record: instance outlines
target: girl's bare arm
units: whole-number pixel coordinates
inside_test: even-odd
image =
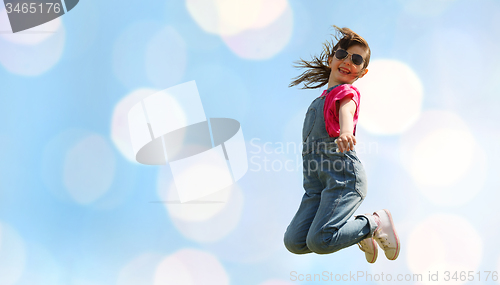
[[[349,97],[344,97],[339,104],[339,108],[338,112],[339,116],[340,132],[339,138],[337,140],[337,144],[340,152],[342,152],[350,150],[354,150],[354,146],[356,143],[356,139],[353,134],[354,126],[353,118],[356,110],[356,105],[354,101]]]

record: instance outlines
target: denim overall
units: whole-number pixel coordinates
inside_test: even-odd
[[[334,252],[357,243],[365,238],[372,236],[376,226],[373,216],[357,215],[354,220],[349,220],[364,199],[367,193],[366,176],[364,169],[354,150],[342,153],[336,152],[337,144],[333,141],[338,137],[330,137],[326,130],[323,110],[324,108],[325,96],[321,95],[312,102],[305,117],[303,128],[303,184],[305,192],[298,210],[287,229],[284,238],[285,247],[292,253],[301,254],[313,252],[320,254],[325,254]],[[328,94],[332,87],[324,95]]]

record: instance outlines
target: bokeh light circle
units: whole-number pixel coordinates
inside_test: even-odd
[[[114,43],[112,61],[113,71],[115,75],[125,87],[133,89],[141,88],[150,84],[145,71],[145,64],[144,60],[147,46],[147,44],[156,33],[162,29],[162,25],[155,22],[135,22],[123,30]]]
[[[361,95],[360,104],[359,125],[370,132],[375,134],[386,135],[398,134],[407,130],[418,118],[421,112],[423,96],[423,86],[419,78],[409,66],[399,61],[393,60],[373,60],[368,67],[368,73],[353,84],[359,88]]]
[[[433,202],[439,205],[455,206],[462,205],[474,198],[477,193],[482,190],[486,178],[488,166],[486,154],[481,145],[477,143],[465,122],[456,114],[449,111],[439,111],[435,110],[424,112],[418,122],[402,137],[400,147],[400,156],[402,164],[408,170],[423,195]]]
[[[195,202],[191,203],[176,203],[179,201],[179,196],[176,190],[175,184],[172,180],[170,186],[167,192],[162,190],[158,194],[167,204],[167,209],[172,218],[176,218],[185,221],[205,221],[210,219],[223,210],[231,194],[232,187],[228,187],[199,199]],[[215,172],[215,176],[220,176],[220,171],[209,166],[205,166],[207,176],[211,176]],[[186,173],[187,176],[192,169],[190,169]],[[197,179],[203,180],[203,177],[198,177]],[[198,168],[196,166],[192,168]]]
[[[0,284],[5,285],[10,285],[17,284],[25,269],[26,259],[26,249],[24,241],[17,232],[7,224],[0,222]]]
[[[106,208],[113,207],[122,202],[128,186],[120,182],[118,184],[120,186],[118,191],[111,192],[111,187],[115,180],[115,176],[117,165],[114,151],[109,141],[99,134],[84,130],[76,129],[66,129],[51,139],[45,146],[42,155],[41,175],[45,185],[53,195],[62,200],[68,202],[75,202],[84,206],[99,200],[99,204],[92,205]],[[135,178],[132,173],[128,173],[131,179]],[[130,183],[129,176],[124,180]],[[104,195],[110,193],[112,195]]]
[[[243,58],[248,59],[261,60],[270,58],[277,54],[289,43],[293,29],[293,13],[291,8],[286,0],[267,1],[259,0],[239,0],[235,1],[213,0],[202,1],[194,0],[186,0],[186,5],[191,15],[199,25],[207,32],[216,34],[221,36],[226,45],[237,55]]]
[[[12,34],[8,33],[4,34],[0,34],[0,64],[4,66],[6,70],[17,75],[30,76],[37,76],[46,72],[56,65],[59,61],[63,53],[66,38],[64,26],[59,18],[42,25],[23,32]],[[7,18],[7,12],[4,10],[0,12],[0,31],[10,30],[10,25]]]
[[[60,281],[62,280],[63,272],[62,268],[50,251],[46,248],[38,244],[27,243],[27,253],[25,270],[16,285],[52,285],[61,284]]]
[[[445,270],[452,272],[459,271],[476,271],[481,262],[483,251],[483,242],[475,229],[469,221],[459,216],[448,214],[434,214],[415,226],[408,239],[406,248],[407,252],[407,262],[410,269],[413,273],[428,276],[429,271],[434,272],[438,271],[443,274]],[[467,281],[461,281],[449,280],[448,284],[462,284]],[[423,277],[423,284],[435,284],[430,281]],[[458,230],[461,234],[456,234]]]
[[[286,9],[291,9],[290,4],[289,6],[288,0],[279,0],[269,1],[261,0],[259,13],[257,19],[250,25],[249,29],[256,29],[263,28],[271,24],[276,21],[285,13],[287,13]],[[259,1],[252,1],[252,3],[256,3]]]
[[[164,259],[158,266],[155,273],[154,278],[154,285],[172,284],[187,285],[195,285],[194,281],[193,281],[185,264],[182,263],[176,256],[171,256]]]
[[[224,36],[222,37],[227,46],[237,55],[246,59],[261,60],[268,59],[279,53],[290,41],[293,29],[293,14],[291,8],[287,7],[282,15],[272,23],[267,26],[260,28],[246,30],[236,35]]]
[[[159,91],[158,90],[145,88],[137,89],[128,94],[117,103],[114,109],[111,124],[111,138],[114,144],[123,156],[132,162],[136,162],[135,156],[132,147],[130,136],[128,121],[128,112],[133,106],[147,97]]]
[[[422,72],[421,76],[425,83],[426,104],[438,106],[458,111],[467,112],[471,119],[488,112],[488,107],[480,107],[494,104],[494,102],[487,99],[488,93],[487,89],[489,84],[496,81],[496,77],[494,77],[495,69],[498,65],[497,60],[487,61],[487,51],[495,49],[497,45],[491,39],[483,34],[490,32],[469,33],[463,27],[446,25],[428,29],[408,45],[408,55],[412,62],[412,67]],[[467,43],[467,49],[482,51],[477,53],[477,57],[463,57],[463,43]],[[480,72],[463,72],[464,66],[475,66],[479,62],[485,62]],[[471,94],[475,94],[474,99],[475,104],[471,104]],[[422,60],[422,54],[429,55]]]
[[[0,9],[0,33],[0,38],[14,44],[27,45],[36,45],[51,37],[55,33],[61,28],[62,22],[60,17],[45,23],[38,26],[33,27],[27,30],[14,33],[7,33],[3,32],[11,30],[10,24],[7,13],[5,9]]]
[[[189,239],[200,242],[213,242],[221,239],[231,232],[236,226],[239,223],[243,206],[243,196],[241,190],[236,183],[219,191],[194,201],[184,203],[180,203],[174,181],[169,167],[165,166],[160,168],[157,181],[157,192],[175,226],[183,235]]]
[[[178,83],[184,75],[186,69],[187,59],[187,47],[183,38],[176,29],[170,26],[165,26],[161,23],[155,22],[146,21],[142,22],[135,22],[124,30],[119,36],[115,42],[113,50],[113,69],[114,73],[124,86],[134,89],[152,85],[159,89],[164,89]]]
[[[119,272],[117,281],[116,285],[134,285],[153,284],[155,270],[158,265],[162,261],[162,257],[158,254],[152,253],[145,253],[138,256],[126,264]]]
[[[159,92],[158,90],[146,88],[141,88],[135,90],[128,94],[117,103],[114,109],[111,124],[111,138],[114,144],[123,156],[129,160],[129,161],[137,163],[132,147],[129,128],[128,115],[131,108],[135,105],[151,95]],[[180,121],[180,124],[185,125],[187,120],[187,113],[175,98],[171,96],[167,93],[163,93],[167,98],[169,109],[174,111],[167,114],[173,120]],[[183,144],[179,144],[179,146],[170,149],[171,155],[175,155],[181,148]],[[185,131],[178,131],[178,135],[177,140],[181,141],[184,139]]]
[[[229,285],[229,278],[224,268],[215,256],[207,252],[193,249],[182,249],[167,257],[157,266],[154,281],[154,285],[172,284],[179,285]]]
[[[147,44],[145,55],[145,64],[147,77],[155,86],[161,89],[172,86],[178,83],[184,75],[187,65],[187,47],[185,41],[177,31],[173,27],[169,26],[161,30],[152,37]]]
[[[471,163],[473,158],[473,152],[469,151],[463,151],[465,146],[475,148],[475,143],[473,137],[469,132],[463,130],[447,129],[439,129],[422,138],[414,150],[412,160],[411,169],[414,179],[423,185],[447,186],[452,184],[465,174]]]
[[[210,33],[222,35],[229,35],[239,33],[255,21],[259,13],[261,1],[241,0],[232,1],[206,0],[186,0],[186,5],[190,14],[201,28]],[[252,2],[256,2],[256,4],[252,4]]]
[[[262,28],[275,21],[278,17],[282,15],[288,5],[288,0],[265,1],[263,0],[236,0],[232,1],[222,0],[186,0],[186,6],[190,14],[200,27],[208,32],[223,36],[230,35],[234,35],[248,29]]]
[[[99,198],[109,190],[114,178],[116,165],[114,154],[112,149],[107,141],[101,135],[93,134],[83,139],[67,150],[63,172],[63,182],[71,197],[79,204],[87,204],[91,203]]]

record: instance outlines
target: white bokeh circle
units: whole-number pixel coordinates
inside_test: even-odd
[[[17,75],[30,76],[37,76],[46,72],[56,65],[62,56],[64,50],[66,37],[64,25],[62,23],[60,18],[51,21],[23,32],[15,33],[0,33],[0,64],[4,66],[6,70]],[[0,31],[10,30],[10,26],[5,9],[0,10]]]
[[[266,1],[262,0],[235,0],[231,1],[223,0],[186,0],[186,6],[190,14],[199,26],[204,30],[210,33],[217,34],[223,36],[237,34],[245,30],[250,29],[263,28],[276,20],[285,10],[289,6],[287,0]]]
[[[446,214],[434,214],[415,226],[408,239],[406,249],[408,266],[413,273],[420,274],[427,277],[429,273],[439,271],[442,275],[446,271],[454,272],[469,271],[476,271],[480,265],[483,252],[483,243],[480,236],[468,220],[456,215]],[[468,281],[460,281],[450,280],[445,284],[463,284]],[[434,284],[433,282],[423,277],[422,284]]]
[[[214,255],[203,251],[192,249],[182,249],[167,257],[157,266],[153,285],[173,284],[178,285],[229,285],[229,277],[223,266]]]
[[[125,265],[120,271],[118,275],[117,285],[134,285],[153,284],[155,270],[158,265],[162,261],[162,257],[158,254],[152,253],[143,253],[132,260]]]
[[[41,156],[41,176],[46,190],[58,199],[67,203],[77,203],[83,205],[92,204],[92,209],[111,209],[122,203],[131,192],[136,178],[136,169],[131,165],[120,163],[110,140],[102,135],[83,129],[68,128],[62,131],[50,139],[43,148]]]
[[[62,22],[60,17],[40,25],[31,28],[27,30],[15,33],[6,33],[5,31],[11,30],[10,24],[7,13],[5,9],[0,9],[0,33],[0,38],[5,40],[11,43],[23,45],[36,45],[42,42],[50,37],[60,29]]]
[[[178,83],[184,75],[187,65],[187,46],[181,34],[173,26],[165,26],[161,23],[152,21],[135,22],[125,29],[118,37],[114,44],[112,58],[113,72],[123,85],[129,88],[134,89],[152,85],[156,88],[161,89],[169,87]]]
[[[474,151],[463,151],[470,148],[473,149],[476,145],[471,133],[464,130],[448,129],[438,129],[428,134],[420,140],[413,151],[410,168],[414,179],[424,186],[447,186],[451,185],[464,175],[471,165]]]
[[[285,13],[287,9],[290,9],[290,4],[289,6],[288,0],[279,0],[269,1],[261,0],[260,6],[260,10],[258,16],[254,22],[249,26],[249,29],[256,29],[263,28],[269,25],[274,22]],[[252,1],[252,3],[256,3],[259,1]]]
[[[240,220],[243,206],[243,196],[238,184],[235,183],[229,187],[191,202],[184,203],[180,203],[174,181],[169,167],[165,166],[160,168],[157,181],[157,191],[159,197],[164,204],[165,208],[175,227],[187,238],[199,242],[213,242],[221,239],[227,235],[236,227]]]
[[[174,181],[171,181],[170,185],[167,191],[161,187],[158,188],[159,192],[158,194],[162,200],[166,203],[167,210],[171,217],[188,222],[205,221],[209,220],[224,209],[231,195],[231,191],[233,187],[228,187],[199,199],[192,203],[176,203],[180,200],[176,189]],[[207,165],[205,174],[208,176],[215,174],[214,176],[220,175],[225,173],[224,169],[219,171],[208,166]],[[185,173],[187,176],[194,169],[189,169]],[[197,177],[196,179],[204,180],[204,177]],[[197,166],[192,167],[196,168]]]
[[[256,60],[263,60],[268,59],[274,56],[284,49],[284,48],[290,41],[293,30],[293,13],[291,8],[287,6],[282,14],[273,22],[263,27],[256,28],[245,30],[235,35],[226,35],[222,36],[224,42],[235,54],[242,58]]]
[[[421,112],[423,96],[423,87],[419,78],[416,74],[409,66],[402,62],[394,60],[373,60],[368,67],[368,73],[353,84],[359,88],[361,94],[359,120],[359,125],[371,133],[382,135],[389,135],[402,133],[408,129],[418,118]]]
[[[422,194],[435,204],[446,206],[455,206],[462,205],[473,199],[482,189],[486,179],[488,166],[486,154],[482,146],[477,143],[472,133],[465,122],[454,112],[433,110],[425,112],[414,126],[402,136],[400,144],[400,157],[403,165],[411,175]]]
[[[116,163],[113,151],[107,140],[101,136],[96,134],[92,134],[82,139],[67,150],[63,168],[63,183],[73,200],[78,203],[85,205],[93,202],[106,193],[110,188],[113,182],[115,174]]]
[[[113,112],[111,126],[111,138],[113,142],[122,155],[130,161],[132,162],[136,162],[135,156],[132,147],[129,129],[128,118],[128,112],[134,105],[158,91],[159,90],[144,88],[140,88],[131,92],[121,99],[116,105]]]
[[[5,285],[15,285],[21,277],[25,269],[26,259],[26,247],[24,242],[20,235],[11,227],[8,224],[0,222],[0,284]]]
[[[48,249],[39,244],[27,243],[27,253],[25,270],[16,285],[53,285],[60,284],[63,274],[63,269]]]
[[[154,278],[154,285],[172,284],[187,285],[195,285],[194,281],[193,281],[185,264],[182,263],[177,257],[173,256],[169,256],[162,261],[158,266],[155,273]]]
[[[199,26],[207,32],[222,35],[229,35],[239,33],[253,23],[257,18],[260,8],[261,1],[244,0],[230,1],[208,0],[186,0],[186,6],[190,14]],[[252,4],[252,2],[257,2],[256,4]]]
[[[152,37],[147,44],[145,55],[145,66],[148,79],[158,88],[165,88],[177,84],[183,78],[187,65],[187,46],[184,40],[177,30],[170,26],[167,26]]]
[[[293,30],[293,12],[287,0],[266,1],[262,0],[237,0],[233,1],[221,0],[208,0],[204,1],[194,0],[186,0],[186,5],[190,14],[199,26],[205,31],[221,36],[226,45],[237,55],[243,58],[248,59],[261,60],[270,58],[280,52],[289,43]]]
[[[160,91],[159,90],[146,88],[141,88],[133,91],[128,94],[117,103],[114,109],[111,124],[111,138],[114,144],[122,155],[131,162],[137,163],[132,146],[129,128],[128,113],[132,107],[146,98]],[[171,117],[171,119],[177,121],[182,125],[186,124],[188,114],[174,97],[169,95],[168,93],[164,93],[170,109],[172,112],[166,115]],[[182,144],[177,144],[177,146],[170,149],[172,155],[174,155],[181,150]],[[185,131],[178,131],[176,139],[180,141],[184,140]]]

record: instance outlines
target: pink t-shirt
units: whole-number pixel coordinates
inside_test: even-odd
[[[338,137],[340,133],[339,115],[336,109],[336,101],[340,101],[346,96],[350,97],[355,102],[356,106],[356,110],[353,119],[354,127],[353,134],[355,135],[356,131],[356,127],[358,120],[359,107],[360,99],[360,94],[359,90],[355,87],[349,84],[343,84],[334,88],[327,94],[326,89],[321,96],[326,96],[324,106],[324,113],[325,123],[326,129],[330,137]]]

